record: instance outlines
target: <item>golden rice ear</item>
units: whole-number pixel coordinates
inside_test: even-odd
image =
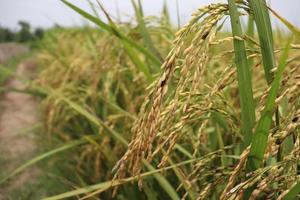
[[[168,119],[176,109],[181,93],[189,93],[184,106],[183,104],[183,112],[187,112],[187,109],[191,96],[197,92],[197,88],[199,84],[209,57],[208,52],[210,44],[213,40],[218,21],[222,19],[228,9],[226,5],[222,4],[213,4],[195,12],[191,20],[176,33],[176,37],[173,42],[174,46],[168,55],[162,67],[163,71],[147,98],[150,99],[148,110],[141,112],[133,128],[134,135],[126,153],[118,163],[119,168],[117,177],[122,178],[124,174],[125,166],[130,171],[132,175],[136,175],[141,172],[142,160],[146,158],[148,162],[151,162],[154,156],[164,148],[168,148],[164,156],[158,166],[162,167],[168,158],[168,156],[175,145],[178,137],[180,136],[180,130],[184,127],[184,122],[180,122],[172,128],[170,127],[163,131],[159,129],[166,124],[161,124]],[[175,65],[179,71],[180,77],[175,86],[174,100],[161,107],[164,103],[166,94],[168,93],[168,87],[169,81],[175,77]],[[156,141],[158,132],[161,132],[160,137],[164,139]],[[178,61],[179,58],[184,60],[180,64]],[[155,143],[156,148],[152,149]]]
[[[147,98],[147,109],[140,113],[139,117],[134,126],[133,131],[134,135],[127,151],[118,164],[119,171],[116,174],[116,178],[122,178],[127,170],[133,175],[137,175],[141,173],[142,169],[142,162],[144,158],[150,163],[155,157],[159,168],[163,168],[168,161],[174,148],[180,149],[178,143],[184,136],[187,132],[185,129],[195,115],[208,118],[202,121],[198,129],[197,141],[193,147],[193,156],[196,156],[201,142],[207,142],[207,139],[203,139],[203,132],[209,127],[212,116],[212,110],[216,110],[224,116],[228,116],[228,120],[231,118],[228,112],[218,107],[218,104],[229,104],[225,100],[218,102],[212,102],[215,96],[221,96],[224,89],[236,84],[236,75],[237,71],[230,65],[224,69],[222,75],[217,79],[215,84],[205,96],[196,103],[194,101],[204,89],[201,78],[204,74],[210,59],[209,50],[215,45],[220,45],[228,41],[247,42],[259,47],[259,43],[251,36],[237,35],[220,39],[216,37],[217,27],[217,22],[221,20],[228,11],[227,5],[221,4],[209,6],[196,12],[191,20],[181,29],[176,34],[173,47],[162,66],[163,72],[156,82]],[[240,157],[240,162],[231,173],[229,180],[222,195],[222,199],[236,195],[242,195],[243,191],[259,180],[254,177],[271,169],[269,168],[262,170],[256,174],[250,174],[254,178],[246,181],[238,189],[231,192],[236,183],[236,181],[243,172],[249,151],[249,146]],[[251,58],[255,59],[261,55],[260,53],[253,53],[249,50],[245,48],[245,59]],[[224,51],[215,57],[224,58],[225,55],[236,53],[237,56],[240,52],[237,49]],[[289,89],[276,98],[278,104],[289,93]],[[267,88],[263,94],[261,94],[261,99],[260,108],[263,108],[264,97],[270,92]],[[189,177],[189,180],[193,179],[199,169],[196,167],[192,167],[192,172]],[[200,196],[206,196],[212,185],[207,186],[205,190]],[[267,187],[262,180],[261,185],[263,190]],[[243,7],[244,5],[238,5],[248,12],[248,8]],[[253,197],[261,190],[255,190]],[[298,87],[297,83],[293,88],[293,92]],[[260,66],[260,62],[253,67]],[[251,134],[253,127],[249,127]],[[240,110],[240,104],[236,105]],[[273,148],[270,152],[276,151]],[[168,88],[172,88],[171,92]]]

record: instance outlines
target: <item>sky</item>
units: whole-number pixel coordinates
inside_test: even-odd
[[[64,26],[73,26],[81,25],[85,23],[82,18],[67,7],[59,0],[0,0],[0,25],[14,29],[18,28],[18,21],[23,20],[27,21],[34,27],[50,27],[56,24]],[[287,19],[296,26],[300,27],[300,0],[269,0],[270,5],[274,10]],[[128,21],[133,14],[133,10],[131,5],[130,0],[101,0],[102,1],[107,11],[113,16],[117,17],[119,12],[122,21]],[[224,0],[178,0],[181,23],[185,23],[189,19],[191,12],[202,6],[206,5],[210,3],[227,2]],[[145,11],[146,15],[159,15],[163,6],[163,0],[141,0]],[[169,10],[172,20],[175,24],[177,23],[176,16],[176,0],[167,0]],[[92,12],[89,5],[86,0],[68,0],[72,3],[87,11]],[[280,26],[278,21],[273,20],[273,24]],[[90,1],[95,2],[95,0]]]

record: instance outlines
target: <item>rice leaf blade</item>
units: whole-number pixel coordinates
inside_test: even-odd
[[[143,17],[143,11],[141,6],[142,6],[140,1],[138,1],[138,6],[135,1],[136,0],[131,0],[131,2],[134,8],[136,17],[137,18],[138,26],[139,29],[141,34],[143,37],[145,45],[149,51],[150,51],[159,58],[160,58],[160,56],[156,48],[155,47],[153,42],[151,38]]]
[[[116,186],[138,180],[139,176],[135,176],[131,177],[120,180],[109,181],[89,186],[81,188],[71,191],[54,196],[45,198],[42,200],[56,200],[63,199],[77,195],[89,193],[97,190],[100,192],[104,191],[112,187],[112,186]],[[143,173],[139,177],[144,178],[151,175],[157,175],[161,172],[165,170],[169,170],[174,168],[175,167],[179,167],[193,162],[197,160],[198,159],[191,159],[164,168],[160,169],[151,169],[151,171]],[[178,193],[174,193],[177,195],[171,199],[175,199],[179,200],[180,199],[177,194]],[[162,177],[161,175],[160,178]]]
[[[275,77],[273,82],[272,82],[270,91],[266,101],[265,107],[257,125],[251,146],[247,164],[247,171],[253,171],[259,168],[263,160],[265,150],[266,150],[268,139],[268,135],[272,122],[272,117],[275,107],[275,103],[276,97],[280,84],[281,78],[283,74],[286,64],[286,62],[290,48],[290,40],[285,48],[284,52],[281,56],[279,63],[278,70]]]
[[[271,70],[276,66],[275,61],[274,49],[273,38],[272,28],[268,10],[265,0],[248,0],[248,1],[253,12],[253,16],[256,23],[259,39],[261,47],[261,51],[264,68],[265,73],[265,77],[269,85],[272,81],[272,77]]]
[[[228,0],[229,7],[229,11],[231,20],[232,33],[234,38],[234,43],[235,61],[237,70],[240,99],[241,107],[242,131],[244,135],[244,146],[248,146],[250,144],[252,135],[252,129],[254,125],[255,119],[255,110],[253,96],[252,86],[251,79],[251,75],[246,53],[244,41],[237,38],[242,38],[243,36],[242,30],[239,18],[239,15],[236,4],[234,0]]]
[[[299,197],[300,189],[300,182],[299,182],[295,184],[290,190],[283,198],[283,200],[296,200],[297,198],[298,195]]]
[[[83,139],[82,139],[75,141],[69,142],[60,147],[53,149],[34,158],[26,162],[22,165],[17,168],[6,176],[0,179],[0,184],[4,183],[5,182],[9,179],[13,177],[26,169],[31,166],[37,163],[38,162],[43,160],[58,153],[62,152],[75,147],[79,145],[84,144],[86,141],[84,137]]]
[[[118,30],[105,23],[98,18],[88,13],[71,3],[66,0],[61,0],[62,2],[79,14],[90,21],[94,23],[103,29],[114,35],[122,41],[135,48],[140,52],[143,54],[157,66],[160,67],[161,63],[159,59],[154,55],[146,49],[139,44],[135,42],[123,34]]]

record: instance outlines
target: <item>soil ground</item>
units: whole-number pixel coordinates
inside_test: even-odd
[[[30,49],[26,46],[20,44],[12,43],[1,43],[0,46],[0,63],[3,63],[9,59],[15,56],[19,55],[23,53],[27,53],[29,50]]]
[[[0,173],[1,177],[15,169],[22,163],[33,155],[36,149],[36,146],[34,136],[30,131],[26,131],[38,123],[38,105],[35,99],[31,96],[24,93],[11,92],[7,92],[0,96]],[[0,185],[0,200],[6,200],[11,199],[11,193],[16,189],[31,183],[38,172],[38,168],[30,168],[12,179],[4,185]],[[25,82],[15,77],[20,77],[26,79],[31,78],[36,68],[36,64],[33,60],[27,59],[18,64],[16,70],[16,76],[11,77],[5,84],[5,87],[10,88],[23,89],[27,86]],[[30,50],[25,46],[14,44],[0,44],[0,63],[4,62],[13,56],[28,52]]]

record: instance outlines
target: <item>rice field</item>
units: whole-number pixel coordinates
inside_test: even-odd
[[[178,27],[171,22],[167,7],[162,8],[161,16],[144,16],[143,5],[139,0],[131,0],[135,13],[135,21],[130,23],[118,23],[100,1],[90,3],[93,13],[88,12],[66,0],[61,1],[70,9],[95,25],[93,26],[67,28],[56,27],[46,31],[33,56],[38,65],[35,75],[23,80],[26,87],[21,89],[2,87],[0,91],[14,91],[34,96],[39,105],[40,121],[35,136],[37,152],[17,166],[0,173],[0,187],[7,185],[23,173],[38,168],[39,172],[32,179],[38,180],[26,189],[26,195],[16,195],[2,199],[42,199],[47,200],[70,199],[115,199],[122,200],[145,199],[158,200],[173,199],[203,200],[268,199],[297,200],[300,196],[300,30],[266,4],[266,0],[230,0],[226,3],[212,4],[196,9],[185,25]],[[285,31],[271,25],[271,17],[277,18],[285,27]],[[104,13],[105,19],[98,16],[98,12]],[[229,31],[225,26],[226,21],[230,23]],[[2,65],[0,70],[9,73]]]

